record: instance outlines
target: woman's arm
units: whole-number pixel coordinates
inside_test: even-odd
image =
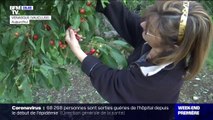
[[[145,42],[142,37],[142,34],[143,30],[140,24],[142,22],[142,18],[138,15],[129,11],[119,0],[110,0],[110,3],[104,9],[102,6],[100,0],[98,0],[97,3],[96,10],[99,12],[103,13],[108,19],[112,25],[119,34],[122,37],[130,44],[134,47],[136,47],[140,44],[142,44]]]
[[[119,103],[134,102],[134,97],[130,96],[132,95],[132,90],[135,86],[131,83],[134,80],[137,73],[135,72],[131,72],[131,70],[120,70],[112,69],[105,65],[101,63],[98,59],[94,57],[89,55],[87,56],[82,50],[79,44],[77,39],[75,37],[74,32],[71,28],[66,31],[66,35],[65,39],[68,44],[73,52],[82,63],[82,69],[91,79],[93,85],[103,98],[107,100],[108,102],[113,103]],[[139,77],[137,78],[141,79],[143,78]]]
[[[67,32],[66,30],[66,35],[65,39],[68,44],[73,52],[79,60],[81,63],[87,56],[83,51],[80,46],[78,40],[76,39],[74,31],[70,28],[68,28]]]
[[[145,78],[139,78],[138,73],[133,70],[130,69],[122,70],[113,69],[101,63],[98,59],[93,56],[88,55],[83,61],[82,64],[82,68],[83,72],[87,74],[89,76],[93,86],[98,92],[102,97],[110,103],[134,103],[137,101],[136,98],[137,94],[142,94],[139,92],[135,92],[136,85],[137,83],[140,84],[141,80]],[[140,79],[140,81],[137,80]]]

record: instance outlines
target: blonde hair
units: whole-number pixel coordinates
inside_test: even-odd
[[[181,42],[178,42],[178,35],[180,22],[180,18],[182,14],[183,5],[183,1],[171,1],[158,1],[153,5],[149,7],[144,16],[147,20],[147,24],[146,28],[150,29],[154,28],[160,35],[163,41],[162,45],[169,46],[169,54],[165,54],[153,59],[152,62],[156,64],[161,64],[165,63],[174,62],[175,65],[184,59],[186,62],[186,74],[184,79],[191,79],[195,77],[195,76],[201,69],[211,44],[212,36],[212,22],[210,17],[204,9],[201,4],[195,1],[189,1],[189,7],[188,16],[184,34]],[[179,47],[175,47],[175,45],[178,46]]]

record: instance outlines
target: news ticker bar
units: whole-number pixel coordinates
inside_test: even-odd
[[[198,118],[205,118],[205,120],[212,120],[213,116],[213,104],[0,104],[0,118],[6,118],[10,119],[17,118],[30,118],[34,117],[45,118],[63,118],[88,117],[94,117],[92,118],[101,117],[116,117],[116,120],[122,119],[123,120],[123,118],[131,118],[150,119],[150,118],[154,119],[163,118],[164,120],[173,118],[176,120],[186,120],[190,119],[191,120],[195,120]]]

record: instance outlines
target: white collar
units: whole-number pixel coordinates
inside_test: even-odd
[[[141,66],[140,69],[144,76],[151,76],[157,73],[163,69],[170,64],[172,63],[168,63],[166,64],[158,65],[154,66],[150,66],[144,67],[146,66]]]

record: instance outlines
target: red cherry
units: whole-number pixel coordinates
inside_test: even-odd
[[[37,41],[39,37],[36,33],[33,37],[33,39]]]
[[[49,31],[51,30],[51,27],[48,25],[46,29]]]
[[[78,41],[82,40],[81,39],[81,38],[77,33],[75,36]]]
[[[84,8],[81,8],[79,12],[81,13],[79,14],[85,14],[86,12]]]
[[[68,45],[64,44],[62,49],[65,49],[67,46]]]
[[[60,44],[59,47],[62,49],[64,49],[68,46],[65,44]]]
[[[63,43],[60,39],[59,44],[59,45],[63,45]]]
[[[55,41],[54,40],[50,40],[50,42],[49,42],[51,46],[54,46],[55,45]]]
[[[86,5],[89,6],[93,5],[92,4],[92,2],[91,1],[87,1]]]
[[[90,51],[90,54],[93,55],[96,51],[93,47]]]
[[[80,41],[81,40],[81,36],[77,33],[78,32],[74,30],[74,33],[77,40]]]
[[[48,24],[44,24],[45,30],[46,28],[49,32],[51,29],[51,28]]]
[[[62,48],[63,48],[63,44],[59,44],[59,47]]]

